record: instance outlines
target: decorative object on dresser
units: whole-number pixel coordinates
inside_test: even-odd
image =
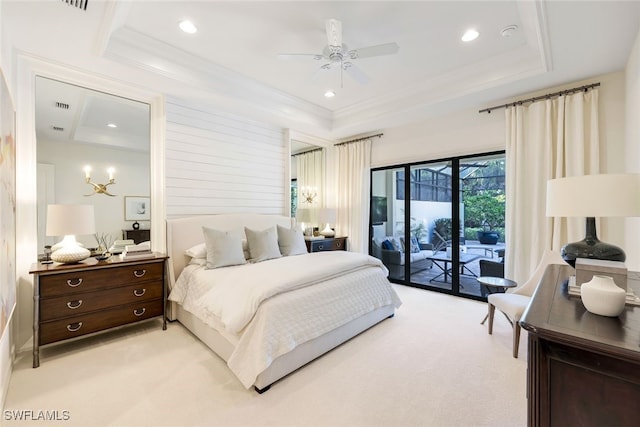
[[[626,297],[626,292],[615,283],[613,278],[608,276],[594,275],[590,281],[581,285],[581,299],[586,309],[591,313],[603,316],[616,317],[620,315],[625,309]]]
[[[166,299],[165,280],[165,264],[168,257],[162,254],[154,254],[152,258],[133,261],[121,261],[116,256],[101,262],[91,259],[80,264],[66,265],[57,264],[47,265],[40,263],[33,264],[29,272],[34,275],[33,368],[39,367],[39,350],[41,346],[163,315],[163,329],[166,329],[165,303]]]
[[[75,235],[84,235],[95,234],[95,217],[93,205],[66,205],[56,204],[47,206],[46,233],[49,236],[64,236],[63,240],[52,247],[51,260],[62,263],[75,263],[87,259],[92,254],[89,250],[81,246],[75,239]]]
[[[527,310],[521,320],[522,327],[528,331],[528,367],[527,372],[528,426],[611,426],[622,427],[638,425],[638,413],[629,407],[640,400],[640,311],[632,306],[627,307],[619,317],[597,316],[587,311],[580,300],[567,292],[567,282],[573,271],[569,266],[563,264],[548,266]],[[628,288],[637,292],[640,288],[640,273],[628,272]]]
[[[106,184],[98,184],[91,181],[91,177],[90,175],[91,171],[91,167],[88,165],[84,167],[85,177],[85,182],[93,187],[93,192],[89,194],[85,194],[85,196],[91,196],[95,194],[104,194],[108,196],[114,197],[115,195],[108,192],[106,188],[110,185],[115,184],[114,174],[115,170],[112,166],[107,169],[109,180]]]
[[[325,228],[321,231],[320,230],[320,234],[326,237],[335,237],[335,232],[330,226],[335,223],[337,219],[337,213],[336,209],[330,208],[321,208],[318,215],[320,225],[325,224]]]
[[[151,250],[150,246],[150,242],[144,242],[137,245],[126,245],[123,251],[120,256],[122,260],[130,260],[144,258],[148,258],[154,256]]]
[[[334,237],[332,238],[325,238],[314,240],[305,240],[307,247],[308,252],[314,252],[329,251],[342,250],[346,251],[347,237]]]
[[[134,244],[138,244],[143,242],[150,241],[150,229],[133,229],[131,230],[123,229],[123,240],[133,240]]]
[[[566,262],[574,268],[576,258],[586,258],[616,261],[625,261],[626,256],[623,250],[617,246],[600,241],[597,236],[595,217],[631,217],[640,216],[640,174],[602,174],[566,177],[547,181],[547,198],[546,215],[556,217],[586,217],[586,237],[580,241],[566,244],[561,251],[561,255]]]

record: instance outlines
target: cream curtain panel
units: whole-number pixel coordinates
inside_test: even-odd
[[[523,284],[540,260],[545,249],[559,250],[567,242],[581,240],[585,233],[585,218],[546,218],[546,184],[549,179],[579,175],[598,174],[599,168],[598,89],[593,89],[587,92],[581,92],[527,104],[506,108],[506,156],[507,166],[506,255],[505,276]]]
[[[337,168],[337,205],[338,211],[336,229],[336,236],[348,236],[348,246],[350,251],[364,253],[368,253],[368,220],[369,201],[370,183],[371,148],[372,142],[370,138],[337,146],[338,155]]]
[[[296,159],[298,198],[298,208],[304,208],[317,209],[323,206],[322,202],[324,195],[324,180],[325,174],[324,169],[324,150],[316,150],[297,155]],[[303,189],[312,189],[317,195],[314,199],[313,203],[309,204],[301,197]]]

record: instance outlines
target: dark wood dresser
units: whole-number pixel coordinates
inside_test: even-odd
[[[315,240],[305,240],[307,247],[308,252],[332,251],[339,250],[346,250],[347,241],[347,237],[333,237],[331,238],[327,238]]]
[[[134,240],[134,244],[138,244],[142,242],[150,241],[150,229],[132,229],[128,230],[123,230],[123,238],[128,241],[129,239]]]
[[[32,265],[30,272],[34,277],[33,368],[39,367],[39,347],[45,345],[120,326],[163,315],[163,329],[167,329],[165,308],[166,296],[165,276],[167,255],[155,254],[149,258],[123,262],[117,255],[107,260],[98,262],[94,257],[77,264],[47,264],[37,263]]]
[[[567,290],[567,278],[574,273],[571,267],[564,265],[553,265],[548,267],[520,324],[528,333],[528,426],[638,426],[640,417],[634,405],[640,401],[640,307],[627,305],[625,311],[618,317],[612,318],[595,315],[587,311],[578,296],[569,296]],[[640,294],[638,274],[630,271],[629,286]]]

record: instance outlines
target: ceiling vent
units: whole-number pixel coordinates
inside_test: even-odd
[[[76,7],[83,10],[86,10],[88,2],[88,0],[63,0],[61,1],[71,6]]]
[[[63,127],[56,126],[52,126],[52,129],[55,131],[61,132],[65,130],[64,129]]]
[[[70,107],[70,105],[66,103],[58,102],[56,102],[55,105],[56,108],[68,110]]]

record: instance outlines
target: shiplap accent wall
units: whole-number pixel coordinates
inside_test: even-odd
[[[166,212],[168,217],[208,214],[245,212],[273,214],[287,214],[289,209],[286,202],[289,190],[288,170],[289,152],[289,143],[284,129],[271,125],[257,122],[206,107],[189,104],[182,100],[166,98],[166,175],[165,188]]]

